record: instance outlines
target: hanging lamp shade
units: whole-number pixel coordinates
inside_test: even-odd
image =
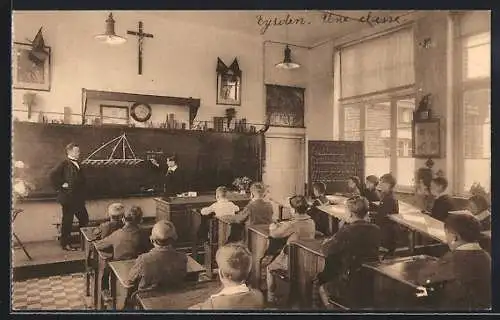
[[[96,40],[107,44],[114,45],[121,44],[126,42],[126,38],[117,35],[116,36],[114,26],[115,28],[115,21],[113,17],[111,12],[106,20],[106,29],[104,34],[100,34],[95,36]]]
[[[293,69],[300,68],[300,64],[291,61],[291,50],[287,44],[284,50],[284,57],[283,62],[276,64],[276,68],[285,69]]]

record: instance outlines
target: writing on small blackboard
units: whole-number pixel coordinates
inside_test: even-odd
[[[350,176],[357,176],[363,179],[364,173],[364,163],[363,146],[362,142],[356,141],[309,141],[309,183],[320,182],[325,183],[328,192],[342,192],[346,191],[347,181]]]

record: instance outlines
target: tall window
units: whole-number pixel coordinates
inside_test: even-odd
[[[462,123],[461,141],[463,141],[462,157],[458,158],[463,162],[457,166],[462,169],[463,174],[461,186],[464,192],[469,191],[472,183],[479,183],[489,191],[491,180],[491,117],[490,113],[491,101],[490,54],[491,56],[490,15],[487,11],[475,11],[463,15],[460,20],[460,40],[459,38],[461,61],[461,107],[463,116]]]
[[[399,186],[411,187],[415,169],[415,161],[412,157],[412,145],[411,124],[416,102],[412,94],[414,82],[413,32],[410,28],[345,48],[340,50],[341,72],[341,117],[340,121],[341,131],[341,139],[350,140],[364,141],[365,161],[365,171],[367,175],[373,174],[378,176],[390,172],[396,175]]]

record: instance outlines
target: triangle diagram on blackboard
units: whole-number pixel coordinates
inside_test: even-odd
[[[144,161],[136,157],[135,154],[130,145],[125,134],[126,133],[114,138],[92,152],[81,164],[98,167],[111,166],[123,165],[130,166],[134,166]],[[106,159],[93,159],[95,156],[108,147],[111,149],[112,145],[112,149],[109,155]]]

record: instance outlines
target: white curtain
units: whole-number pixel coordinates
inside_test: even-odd
[[[414,42],[413,31],[411,28],[402,30],[341,49],[340,53],[341,57],[341,96],[343,99],[413,84],[415,80],[414,63]]]

